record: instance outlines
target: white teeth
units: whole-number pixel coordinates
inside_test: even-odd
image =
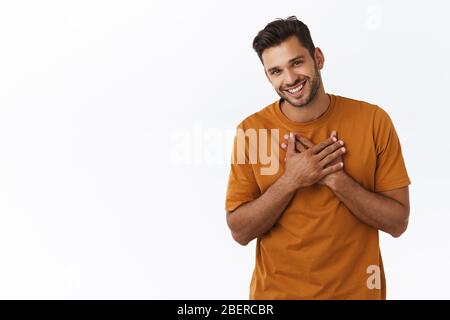
[[[298,92],[303,88],[304,84],[300,85],[300,86],[290,90],[288,90],[289,92],[294,94]]]

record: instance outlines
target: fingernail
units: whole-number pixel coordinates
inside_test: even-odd
[[[341,148],[342,152],[345,152],[346,151],[345,147],[343,147]]]
[[[285,134],[284,137],[284,139],[288,139],[289,138],[288,134]]]
[[[286,148],[286,144],[284,143],[282,143],[281,146],[282,148]]]
[[[294,138],[294,135],[291,131],[289,136],[291,137],[289,138]]]
[[[340,145],[343,145],[344,143],[341,139],[339,142]]]
[[[334,137],[332,139],[334,143],[335,142],[337,141],[336,137],[332,136]]]

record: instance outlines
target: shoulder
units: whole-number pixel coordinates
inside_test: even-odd
[[[347,116],[351,115],[363,121],[369,121],[375,125],[381,123],[385,123],[391,121],[390,117],[386,110],[381,107],[380,105],[362,100],[354,99],[346,97],[340,96],[336,96],[338,108],[343,113]]]
[[[380,107],[376,104],[365,101],[342,96],[336,95],[337,105],[338,103],[339,108],[346,110],[344,111],[350,111],[348,110],[364,113],[375,113]]]
[[[259,110],[248,116],[241,121],[240,120],[239,124],[235,127],[243,129],[252,128],[264,127],[274,119],[274,108],[276,107],[278,100],[267,105]]]

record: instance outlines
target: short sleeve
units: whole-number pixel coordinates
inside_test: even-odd
[[[233,151],[231,159],[230,169],[227,188],[225,206],[225,211],[233,211],[243,204],[254,200],[260,196],[261,192],[256,180],[252,165],[249,161],[248,152],[248,144],[246,144],[244,150],[238,150],[238,145],[237,140],[238,134],[238,130],[245,130],[242,123],[237,128],[235,138],[234,136]],[[241,159],[245,159],[245,161],[239,161],[238,152],[245,153]]]
[[[375,182],[375,192],[387,191],[407,186],[411,183],[406,168],[399,139],[392,121],[386,111],[379,107],[377,107],[374,119],[374,138],[377,157],[376,161]]]

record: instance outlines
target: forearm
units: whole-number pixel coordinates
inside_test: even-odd
[[[254,200],[243,205],[231,213],[228,213],[227,222],[234,239],[241,244],[245,245],[255,238],[263,234],[271,229],[286,208],[293,196],[295,191],[283,176],[282,176],[264,192],[261,196]]]
[[[342,171],[329,187],[351,212],[355,216],[363,222],[375,228],[379,229],[388,233],[395,237],[399,236],[404,230],[408,217],[405,207],[399,202],[380,194],[368,191],[357,182],[348,174]]]

